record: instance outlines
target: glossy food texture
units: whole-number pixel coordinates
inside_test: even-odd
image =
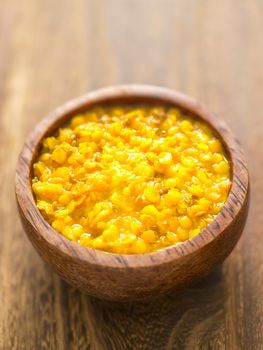
[[[183,113],[180,109],[161,106],[129,106],[95,107],[85,113],[74,117],[54,135],[43,140],[41,152],[34,166],[34,176],[32,184],[38,208],[53,228],[69,239],[82,245],[114,253],[131,254],[151,252],[191,239],[210,223],[222,208],[228,195],[231,184],[230,175],[230,165],[221,142],[207,124]]]

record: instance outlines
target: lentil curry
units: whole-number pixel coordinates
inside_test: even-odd
[[[196,236],[212,221],[222,208],[227,198],[231,184],[230,173],[230,164],[221,142],[207,124],[172,107],[143,105],[95,107],[85,113],[75,116],[53,136],[44,138],[38,159],[33,165],[34,174],[32,186],[38,208],[53,228],[69,239],[83,246],[90,247],[112,253],[125,254],[147,253],[183,242]]]

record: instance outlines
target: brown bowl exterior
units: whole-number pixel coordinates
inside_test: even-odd
[[[51,265],[56,273],[73,286],[83,290],[89,294],[101,298],[115,300],[140,300],[166,293],[175,288],[182,288],[209,273],[213,268],[227,257],[237,242],[243,230],[248,212],[249,184],[248,172],[243,152],[239,143],[222,120],[218,119],[203,106],[191,98],[168,89],[151,86],[137,85],[126,85],[101,89],[67,103],[53,112],[40,122],[26,140],[19,157],[16,171],[15,186],[18,207],[24,229],[33,245],[42,258]],[[127,103],[141,102],[153,102],[169,104],[179,107],[206,121],[219,135],[223,141],[231,159],[232,165],[232,186],[226,204],[213,222],[194,238],[179,245],[156,252],[146,254],[128,255],[112,254],[90,248],[83,247],[68,240],[53,229],[44,219],[36,207],[31,187],[31,178],[32,164],[38,152],[40,143],[44,136],[51,133],[73,115],[86,110],[95,104],[116,103]]]

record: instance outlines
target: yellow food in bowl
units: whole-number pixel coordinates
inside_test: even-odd
[[[142,106],[95,107],[87,112],[74,117],[53,136],[45,138],[42,142],[42,149],[34,165],[34,174],[32,186],[36,199],[37,206],[47,221],[60,233],[69,239],[81,245],[113,253],[126,254],[147,253],[178,244],[194,237],[212,221],[222,208],[227,198],[231,184],[230,175],[230,165],[221,142],[206,123],[186,115],[177,108],[144,105]]]

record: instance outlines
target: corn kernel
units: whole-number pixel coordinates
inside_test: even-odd
[[[85,123],[85,119],[81,114],[80,116],[76,116],[72,119],[71,123],[71,127],[74,128],[80,125]]]
[[[195,205],[194,205],[188,209],[189,216],[193,216],[198,217],[204,215],[206,212],[206,208],[204,206],[197,204]]]
[[[215,139],[214,140],[210,140],[208,143],[210,149],[213,153],[217,153],[221,151],[221,145],[219,141]]]
[[[205,198],[201,198],[198,200],[198,204],[200,204],[205,210],[209,210],[210,206],[211,206],[211,202]]]
[[[195,162],[193,158],[189,157],[182,157],[181,160],[182,164],[187,167],[190,167],[191,168],[195,166]]]
[[[143,214],[141,215],[140,215],[139,219],[142,223],[143,225],[148,227],[152,226],[155,222],[156,220],[153,216],[144,214]]]
[[[168,220],[169,227],[171,231],[175,231],[178,226],[179,222],[177,217],[173,216],[175,217],[170,217]]]
[[[63,232],[63,231],[65,227],[65,220],[64,222],[63,218],[59,218],[57,219],[52,222],[52,226],[56,231]]]
[[[169,207],[176,205],[182,198],[182,196],[180,192],[176,190],[168,190],[170,191],[166,194],[165,199],[166,205]]]
[[[43,142],[44,147],[48,148],[49,150],[53,150],[58,143],[58,140],[54,137],[50,137],[46,138]]]
[[[66,205],[70,202],[71,198],[71,195],[67,193],[62,194],[59,198],[59,203],[63,204],[61,205]]]
[[[208,199],[216,203],[217,202],[219,202],[221,198],[221,194],[216,191],[207,191],[207,195],[206,195]]]
[[[165,180],[165,184],[164,182],[165,187],[171,188],[176,187],[178,183],[178,179],[174,178],[167,178],[169,179]]]
[[[213,165],[213,169],[214,169],[216,173],[221,174],[225,174],[229,172],[229,166],[225,161],[221,161],[219,164],[215,164]]]
[[[191,230],[189,234],[189,237],[190,239],[194,237],[200,233],[200,229],[193,229],[195,230]]]
[[[149,215],[153,217],[157,217],[159,214],[159,212],[154,205],[148,205],[144,207],[142,211],[143,214]]]
[[[224,159],[222,154],[218,153],[214,153],[216,154],[213,154],[213,162],[216,163],[220,163]]]
[[[159,159],[159,163],[163,165],[168,165],[172,163],[173,158],[171,153],[167,152],[162,152],[161,154],[160,152]]]
[[[74,224],[73,226],[72,224],[72,232],[74,236],[74,237],[79,238],[84,232],[84,230],[82,226],[78,224]]]
[[[53,152],[51,158],[55,161],[60,164],[64,164],[67,158],[67,155],[66,151],[60,148],[56,148]]]
[[[190,229],[192,227],[192,223],[191,219],[187,216],[181,216],[183,217],[179,217],[179,222],[180,226],[184,229]]]
[[[150,202],[155,203],[159,201],[160,200],[160,196],[158,190],[156,188],[152,187],[146,187],[146,189],[144,191],[144,195],[146,199]]]
[[[188,189],[191,194],[198,197],[202,197],[204,193],[203,189],[199,186],[197,186],[191,185],[193,186],[189,186]]]
[[[99,237],[96,238],[92,240],[92,244],[93,248],[98,249],[104,249],[106,245],[106,243],[103,239],[103,238],[99,236]]]
[[[148,177],[152,177],[154,175],[154,171],[153,167],[147,164],[142,163],[142,164],[137,165],[135,169],[134,170],[136,175]]]
[[[188,240],[189,236],[189,231],[180,227],[179,226],[176,233],[179,238],[181,241],[185,241]]]
[[[188,120],[183,120],[180,124],[180,129],[184,132],[188,132],[193,130],[193,127],[192,123]]]
[[[168,240],[172,243],[177,243],[181,242],[180,238],[178,237],[176,233],[172,232],[167,232],[166,236]]]
[[[155,232],[152,230],[146,230],[148,231],[144,231],[141,235],[141,237],[144,241],[144,242],[148,243],[152,243],[154,242],[156,238],[155,236]]]
[[[210,162],[212,158],[211,154],[207,153],[201,153],[199,156],[199,158],[202,162],[207,163],[209,163]]]
[[[53,215],[54,213],[52,204],[51,204],[47,202],[42,200],[38,200],[37,203],[37,207],[38,205],[39,210],[43,211],[48,215]]]
[[[102,235],[104,240],[107,242],[115,241],[119,236],[119,232],[117,227],[113,225],[110,226],[106,229],[104,230]]]
[[[207,144],[201,143],[197,146],[198,150],[202,151],[206,153],[209,151],[209,148]]]
[[[132,245],[132,249],[133,253],[138,254],[142,254],[146,252],[147,248],[147,247],[146,243],[142,240],[139,240],[135,241]]]
[[[88,247],[89,247],[92,241],[91,235],[87,233],[83,233],[80,237],[79,241],[80,245],[82,245]]]

